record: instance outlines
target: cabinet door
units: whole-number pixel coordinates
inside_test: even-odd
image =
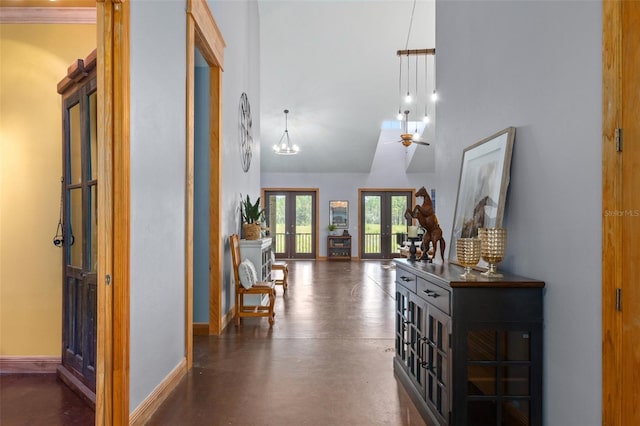
[[[450,410],[450,388],[451,384],[450,375],[450,317],[429,303],[425,318],[426,332],[424,339],[425,369],[426,373],[425,382],[425,400],[442,424],[449,424]]]
[[[538,403],[532,399],[532,373],[536,373],[532,361],[532,332],[525,326],[520,328],[515,325],[513,329],[501,329],[497,327],[484,329],[471,329],[467,331],[467,355],[466,378],[467,400],[462,413],[466,413],[465,424],[510,425],[521,425],[540,424],[532,418],[532,406]]]
[[[396,331],[395,329],[396,341],[395,345],[396,351],[396,357],[402,364],[405,369],[408,369],[408,348],[410,343],[409,336],[409,290],[401,285],[396,284],[396,290],[395,297],[396,301],[395,310],[395,319]]]
[[[409,377],[420,394],[424,399],[425,391],[425,371],[427,364],[425,347],[426,339],[426,325],[427,301],[410,292],[409,297],[409,320],[408,329],[409,333],[408,360],[408,369]]]

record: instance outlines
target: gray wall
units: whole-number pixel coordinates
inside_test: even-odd
[[[134,410],[177,365],[185,357],[185,318],[184,314],[185,282],[185,200],[186,116],[185,112],[186,84],[186,35],[185,0],[160,1],[132,1],[131,8],[131,233],[130,320],[130,410]]]
[[[186,0],[139,0],[131,4],[131,303],[130,410],[134,411],[184,358],[185,328],[184,310],[185,302],[185,259],[186,93]],[[224,295],[223,311],[229,311],[233,300],[233,291],[230,282],[230,260],[227,234],[239,231],[239,193],[258,196],[260,187],[259,118],[259,53],[257,6],[256,1],[210,2],[210,7],[226,41],[222,120],[223,206],[222,217],[225,248]],[[242,92],[247,92],[252,105],[255,144],[253,159],[249,173],[242,172],[238,139],[238,103]],[[194,295],[201,298],[202,290],[194,288]]]
[[[595,425],[601,423],[601,35],[601,1],[439,1],[436,6],[437,82],[441,100],[438,106],[437,163],[439,219],[446,235],[450,235],[462,152],[464,148],[508,126],[517,126],[506,212],[504,225],[508,228],[507,258],[502,267],[516,273],[545,280],[544,395],[544,425]]]

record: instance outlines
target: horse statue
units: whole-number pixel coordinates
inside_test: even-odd
[[[437,217],[435,214],[432,201],[425,187],[421,187],[416,193],[416,197],[423,197],[423,201],[422,205],[416,205],[412,210],[408,208],[405,212],[405,218],[408,220],[415,218],[425,231],[423,238],[423,246],[424,248],[421,260],[428,259],[429,243],[432,244],[434,252],[434,259],[437,253],[437,245],[440,244],[440,251],[441,257],[444,263],[444,253],[446,244],[442,234],[442,230],[439,225]]]

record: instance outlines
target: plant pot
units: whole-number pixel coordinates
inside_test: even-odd
[[[247,240],[256,240],[260,239],[261,235],[261,228],[259,223],[244,223],[243,226],[243,230],[244,238]]]

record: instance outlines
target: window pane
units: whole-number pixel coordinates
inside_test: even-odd
[[[89,146],[90,153],[89,157],[90,161],[88,175],[90,180],[97,179],[97,104],[97,93],[93,92],[88,98],[89,102],[89,113],[88,118],[90,135]]]
[[[65,243],[69,249],[69,255],[67,263],[73,266],[81,268],[83,259],[82,252],[83,231],[82,224],[82,188],[77,188],[69,191],[69,220],[67,226],[67,234],[65,237]]]
[[[493,361],[497,360],[496,355],[496,346],[497,334],[495,331],[483,330],[476,330],[472,331],[469,331],[467,337],[467,359],[475,361]]]
[[[530,395],[529,384],[529,366],[510,366],[502,368],[502,383],[503,389],[502,391],[503,395],[514,396],[526,396]]]
[[[526,361],[530,360],[530,337],[529,332],[521,331],[510,331],[506,332],[503,332],[502,343],[502,359],[509,361]]]
[[[530,425],[530,404],[528,400],[509,400],[502,403],[502,424],[505,426],[526,426]]]
[[[381,196],[375,195],[364,195],[364,216],[365,220],[364,247],[364,253],[366,254],[381,253]]]
[[[468,365],[468,395],[496,395],[496,367],[476,365]]]
[[[88,259],[89,267],[91,272],[96,272],[98,259],[97,252],[97,188],[94,184],[90,189],[89,195],[90,199],[88,204],[90,209],[89,215],[90,219],[89,225],[90,227],[88,244],[91,249],[90,254],[90,259]]]
[[[497,423],[496,401],[470,401],[468,404],[468,425],[479,426],[495,426]]]
[[[312,197],[309,195],[296,195],[295,199],[296,229],[296,253],[312,253]]]
[[[80,183],[82,179],[81,168],[81,129],[80,106],[79,104],[75,104],[68,110],[69,120],[69,151],[67,160],[68,164],[67,166],[70,173],[70,178],[69,183],[74,184]]]

